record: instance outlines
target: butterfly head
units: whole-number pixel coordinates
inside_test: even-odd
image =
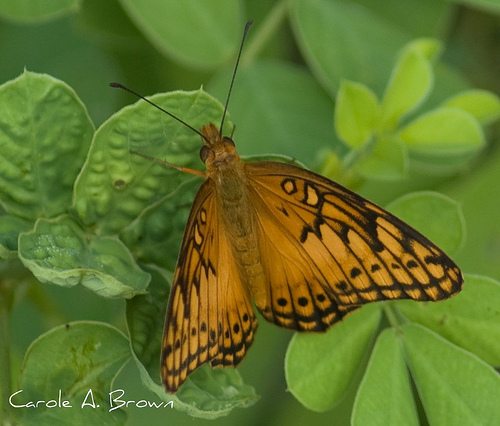
[[[203,145],[200,150],[200,158],[205,164],[208,170],[213,169],[218,169],[226,167],[230,167],[239,160],[239,156],[236,150],[235,145],[232,139],[222,135],[214,124],[210,123],[202,127],[201,132],[203,135]]]

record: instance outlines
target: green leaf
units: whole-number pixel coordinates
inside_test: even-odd
[[[4,0],[0,2],[0,16],[8,20],[20,23],[36,23],[48,21],[76,11],[80,8],[81,0],[53,0],[49,1],[43,0]]]
[[[0,258],[5,259],[15,257],[17,257],[18,241],[18,237],[19,233],[31,229],[32,223],[16,216],[13,216],[6,214],[0,216]]]
[[[428,191],[421,191],[412,193],[405,195],[390,203],[386,208],[404,221],[411,225],[441,248],[448,253],[456,253],[463,243],[465,238],[465,220],[460,205],[450,198],[439,193]]]
[[[338,153],[330,149],[324,149],[319,152],[318,156],[321,160],[321,164],[318,168],[320,174],[332,180],[337,181],[341,180],[345,169],[344,162]],[[354,151],[351,151],[350,155],[354,155]]]
[[[369,141],[378,123],[380,112],[380,107],[375,94],[367,87],[358,83],[347,81],[343,81],[340,86],[337,96],[334,117],[335,130],[342,141],[348,146],[352,148],[359,148]]]
[[[476,118],[483,126],[495,122],[500,116],[500,98],[494,93],[484,90],[475,89],[462,92],[450,98],[443,103],[443,107],[448,107],[457,108],[467,112]]]
[[[436,39],[428,38],[418,38],[408,43],[404,48],[405,51],[412,51],[422,56],[426,59],[432,62],[436,61],[442,53],[443,47],[441,42]]]
[[[357,0],[356,2],[368,8],[382,19],[391,23],[403,29],[414,37],[431,35],[440,36],[446,23],[446,19],[449,15],[450,11],[450,7],[448,3],[434,0],[406,0],[403,2],[400,0],[385,0],[382,2],[378,2],[371,0]],[[418,13],[407,13],[410,11],[418,11]]]
[[[407,324],[402,327],[402,339],[405,351],[405,356],[430,425],[494,425],[500,417],[500,376],[495,370],[477,357],[463,350],[423,327],[415,324]]]
[[[116,376],[130,357],[130,349],[126,337],[117,329],[105,323],[86,321],[78,321],[54,328],[36,339],[27,350],[19,379],[19,390],[24,391],[14,397],[15,404],[41,400],[58,400],[59,389],[62,393],[62,399],[70,401],[72,408],[47,408],[43,405],[36,408],[20,408],[15,410],[16,414],[21,416],[23,425],[83,424],[122,425],[127,418],[122,410],[110,410],[108,393]],[[99,407],[80,407],[83,402],[91,403],[91,396],[86,397],[91,388],[94,401]]]
[[[500,278],[500,243],[500,221],[495,219],[498,217],[499,205],[498,191],[496,182],[500,182],[500,150],[493,149],[474,170],[460,178],[454,179],[447,185],[446,192],[453,198],[461,203],[467,225],[467,237],[465,246],[457,255],[456,259],[463,269],[476,272],[484,275]]]
[[[222,369],[218,368],[212,368],[206,364],[200,367],[192,373],[175,395],[167,394],[162,386],[156,383],[142,364],[138,361],[137,365],[141,377],[144,384],[162,400],[166,402],[173,401],[175,408],[193,417],[208,419],[213,419],[228,415],[235,408],[244,408],[252,406],[258,401],[259,397],[251,386],[245,384],[237,370],[230,367]]]
[[[139,54],[142,60],[151,59],[155,62],[148,63],[148,70],[147,75],[149,82],[154,86],[157,82],[153,75],[156,68],[159,62],[163,61],[157,50],[146,45],[150,44],[145,40],[137,26],[133,23],[125,11],[119,4],[118,0],[109,1],[87,0],[82,3],[82,7],[78,15],[78,32],[91,35],[95,42],[100,48],[113,46],[122,49],[128,46],[131,54],[135,54],[135,58],[124,61],[120,61],[119,67],[127,78],[132,77],[126,73],[133,69],[143,78],[145,77],[144,69],[135,68]],[[116,103],[113,103],[114,108],[116,111]],[[101,102],[104,100],[101,93]],[[104,54],[106,50],[101,50]]]
[[[398,138],[381,138],[376,140],[370,152],[356,163],[355,169],[360,175],[369,179],[390,180],[399,180],[406,176],[408,168],[408,155],[406,147]]]
[[[255,392],[253,387],[245,384],[237,369],[229,367],[223,369],[210,367],[207,363],[192,373],[176,394],[179,401],[187,405],[183,408],[190,416],[212,419],[227,415],[235,408],[243,408],[252,406],[259,400],[259,396]]]
[[[83,105],[71,88],[64,83],[49,76],[25,71],[21,76],[0,86],[0,125],[2,132],[0,143],[2,154],[0,158],[0,202],[6,212],[29,219],[35,219],[41,216],[50,217],[64,212],[71,202],[73,184],[84,160],[93,132],[93,126]]]
[[[205,0],[201,2],[196,0],[185,0],[181,1],[173,0],[120,0],[121,4],[142,32],[157,49],[188,67],[211,69],[221,65],[235,56],[243,28],[243,12],[240,0],[228,2],[224,0]]]
[[[409,303],[405,301],[398,302],[397,307],[408,319],[419,323],[439,334],[455,344],[477,355],[485,361],[495,366],[500,366],[500,283],[490,278],[470,275],[466,275],[462,292],[448,300],[437,303]]]
[[[146,209],[121,233],[120,237],[131,250],[135,258],[148,262],[153,262],[170,270],[174,270],[178,256],[179,250],[187,220],[195,195],[201,183],[200,179],[195,178],[181,184],[175,191]]]
[[[343,79],[361,82],[374,89],[376,93],[380,93],[386,81],[396,53],[409,38],[398,26],[392,25],[372,11],[356,3],[336,0],[292,0],[290,4],[291,24],[299,47],[307,63],[317,78],[333,97]]]
[[[200,137],[191,130],[143,101],[139,101],[135,104],[124,108],[115,114],[96,131],[88,157],[75,186],[74,206],[82,221],[88,226],[93,225],[98,233],[111,234],[119,232],[139,215],[146,208],[176,190],[181,183],[193,177],[171,168],[166,168],[152,161],[132,153],[134,151],[165,160],[177,166],[200,168],[202,164],[199,158]],[[201,90],[190,92],[174,92],[152,96],[148,98],[197,129],[210,122],[219,123],[222,115],[222,104]],[[229,120],[225,120],[229,130],[232,126]]]
[[[159,368],[160,352],[167,305],[171,283],[171,278],[168,273],[162,269],[152,265],[144,265],[143,267],[151,276],[151,281],[146,294],[138,295],[133,298],[126,301],[126,313],[127,325],[132,349],[137,362],[142,364],[147,371],[151,380],[160,385],[160,372]]]
[[[397,337],[397,332],[393,327],[383,331],[378,337],[363,379],[358,389],[350,423],[354,426],[360,425],[383,426],[416,425],[420,424],[413,396],[410,380],[403,356],[399,339]]]
[[[500,14],[500,2],[497,0],[452,0],[454,3],[463,4],[467,6],[474,7],[481,11],[487,11],[485,12]]]
[[[80,283],[100,295],[106,297],[131,297],[138,293],[143,293],[147,287],[150,277],[136,265],[130,253],[119,239],[111,237],[99,237],[88,235],[70,218],[66,216],[62,216],[56,219],[50,220],[41,219],[36,222],[33,230],[20,234],[19,241],[19,257],[26,267],[42,282],[51,283],[66,287],[70,287]]]
[[[258,62],[240,70],[237,79],[237,87],[233,92],[229,108],[236,127],[234,138],[239,153],[245,155],[260,154],[274,152],[298,158],[305,162],[313,161],[318,150],[332,143],[335,137],[331,124],[331,101],[313,78],[303,68],[283,62]],[[217,75],[210,83],[207,90],[222,99],[226,96],[231,73],[225,72]]]
[[[170,280],[160,268],[147,265],[146,270],[151,274],[152,278],[148,294],[135,297],[127,302],[127,323],[134,355],[143,383],[164,401],[174,401],[174,407],[192,416],[211,419],[230,414],[231,410],[238,407],[247,407],[254,404],[258,399],[253,388],[243,382],[237,370],[232,368],[212,369],[206,364],[191,374],[175,395],[167,394],[161,385],[159,380],[160,374],[159,369],[160,349]]]
[[[449,157],[469,155],[477,153],[485,144],[483,132],[478,122],[471,114],[456,108],[451,108],[443,107],[431,111],[417,118],[401,130],[400,137],[405,142],[412,153],[421,153],[431,155],[438,157]]]
[[[321,412],[332,408],[342,399],[357,370],[362,359],[369,347],[380,322],[380,305],[368,305],[350,315],[325,333],[318,334],[310,333],[295,334],[288,347],[285,362],[285,373],[288,387],[290,391],[299,402],[309,409]]]
[[[431,65],[428,59],[413,44],[404,49],[393,70],[382,101],[382,128],[391,130],[395,128],[401,119],[410,112],[417,108],[425,99],[431,90],[433,82],[433,74]]]

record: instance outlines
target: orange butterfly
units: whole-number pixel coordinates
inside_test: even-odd
[[[421,234],[391,214],[336,183],[307,170],[289,164],[267,161],[242,163],[231,138],[223,136],[214,124],[206,124],[200,132],[173,116],[202,136],[200,156],[206,167],[206,172],[176,167],[181,170],[204,176],[205,180],[195,198],[186,228],[176,268],[168,306],[162,345],[161,376],[167,391],[175,392],[193,370],[208,361],[212,365],[235,366],[241,361],[252,343],[258,325],[251,301],[267,320],[280,326],[299,331],[323,331],[355,309],[368,302],[406,298],[423,301],[433,301],[446,298],[460,290],[462,282],[461,271],[447,255]],[[136,94],[122,85],[113,84]]]
[[[241,162],[231,138],[222,136],[212,123],[203,127],[204,143],[199,153],[206,166],[205,180],[195,198],[183,239],[168,307],[162,347],[161,374],[167,390],[174,393],[193,370],[205,362],[215,365],[234,366],[241,361],[253,340],[258,323],[252,308],[252,300],[266,319],[280,326],[300,331],[322,331],[364,303],[380,300],[409,298],[423,301],[444,299],[459,291],[462,283],[460,270],[448,256],[418,232],[386,211],[328,179],[293,165],[275,162]]]

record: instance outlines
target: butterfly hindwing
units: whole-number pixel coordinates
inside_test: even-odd
[[[175,273],[167,311],[162,347],[161,373],[166,389],[174,393],[185,380],[188,374],[202,364],[208,362],[214,365],[236,365],[243,357],[252,341],[257,324],[247,291],[243,286],[227,239],[219,219],[212,180],[207,180],[200,189],[195,199],[186,228]]]
[[[245,165],[256,213],[257,228],[264,272],[268,278],[266,297],[256,298],[256,305],[267,319],[285,327],[300,330],[323,330],[342,318],[344,314],[368,302],[393,299],[440,300],[460,290],[462,279],[458,267],[437,247],[414,229],[386,211],[337,184],[311,172],[291,165],[272,162],[258,162]]]

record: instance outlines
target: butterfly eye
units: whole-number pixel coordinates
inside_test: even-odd
[[[200,159],[205,163],[209,155],[210,149],[208,146],[204,145],[203,145],[200,150]]]
[[[230,138],[226,136],[224,136],[223,139],[224,144],[231,145],[229,146],[235,147],[235,145],[234,141]]]

